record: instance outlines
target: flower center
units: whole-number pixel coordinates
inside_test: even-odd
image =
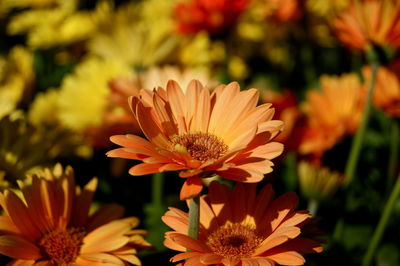
[[[190,154],[191,157],[202,162],[205,162],[209,160],[217,160],[227,152],[228,147],[221,139],[214,135],[206,133],[187,133],[177,136],[172,139],[171,143],[174,150],[181,150]]]
[[[229,224],[219,228],[210,235],[207,240],[207,244],[215,254],[225,257],[243,258],[250,257],[257,247],[259,246],[263,239],[257,235],[254,229],[248,226],[238,223],[233,224]]]
[[[80,249],[83,243],[83,239],[86,233],[81,229],[75,228],[70,228],[68,229],[57,229],[47,234],[40,240],[39,244],[46,257],[51,260],[53,264],[58,265],[62,265],[72,263],[76,260],[76,258],[79,254]]]

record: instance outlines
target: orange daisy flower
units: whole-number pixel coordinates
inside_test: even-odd
[[[139,250],[150,247],[143,237],[145,233],[143,230],[132,230],[140,223],[137,217],[131,217],[120,219],[125,211],[121,206],[113,204],[105,206],[89,217],[88,213],[97,184],[97,179],[93,179],[82,189],[75,185],[73,170],[68,166],[65,171],[58,164],[52,173],[48,168],[38,176],[34,175],[29,178],[31,184],[27,185],[19,182],[22,198],[9,189],[0,194],[0,203],[6,214],[0,217],[0,253],[14,259],[7,265],[128,265],[128,262],[137,265],[142,265],[136,255]]]
[[[384,111],[387,115],[394,117],[400,117],[400,83],[399,76],[394,72],[389,69],[384,67],[379,67],[377,74],[376,85],[374,89],[373,104]],[[362,69],[365,80],[365,84],[369,84],[371,76],[371,68],[367,66]]]
[[[125,158],[144,161],[134,166],[128,172],[133,175],[143,175],[160,172],[178,170],[180,177],[187,178],[181,190],[181,199],[187,199],[200,193],[202,188],[201,177],[208,177],[215,175],[241,182],[257,182],[263,179],[264,174],[271,172],[273,164],[270,160],[281,154],[283,150],[282,144],[271,141],[279,132],[283,125],[282,121],[271,120],[274,114],[271,104],[264,104],[256,107],[260,93],[255,89],[240,91],[238,83],[234,82],[227,85],[220,85],[212,93],[199,82],[194,79],[188,86],[185,94],[175,81],[168,81],[166,90],[160,87],[152,92],[141,90],[140,97],[130,97],[131,108],[147,140],[134,135],[119,135],[111,137],[111,141],[124,147],[107,152],[107,156]]]
[[[206,0],[192,0],[185,3],[178,3],[175,7],[174,12],[174,16],[177,20],[178,24],[178,31],[183,34],[192,33],[197,33],[204,30],[212,34],[219,34],[235,24],[239,17],[247,8],[250,0],[216,0],[212,1]]]
[[[341,75],[340,77],[332,76],[322,76],[320,79],[320,85],[323,91],[312,90],[307,93],[307,99],[304,108],[306,114],[308,118],[307,129],[304,130],[304,134],[298,151],[302,154],[316,153],[321,154],[332,147],[345,136],[352,134],[356,131],[360,122],[363,110],[363,106],[365,101],[365,88],[355,73]]]
[[[359,1],[353,0],[351,5],[346,9],[339,13],[337,18],[334,20],[333,25],[339,39],[346,45],[353,49],[366,50],[372,45],[378,45],[382,46],[389,45],[395,47],[400,47],[400,24],[398,23],[400,18],[400,2],[396,0],[367,0]]]
[[[294,211],[298,200],[295,193],[288,193],[276,199],[271,185],[265,186],[260,192],[256,194],[256,185],[237,183],[233,190],[217,182],[212,182],[209,188],[209,193],[200,198],[200,217],[199,238],[195,239],[187,235],[188,229],[188,214],[176,208],[171,208],[161,219],[174,230],[166,233],[164,244],[168,248],[182,252],[171,258],[172,262],[185,260],[184,265],[267,265],[272,266],[276,264],[287,265],[303,265],[306,261],[300,253],[308,253],[321,252],[322,248],[319,241],[310,238],[304,235],[303,229],[312,221],[308,211]]]

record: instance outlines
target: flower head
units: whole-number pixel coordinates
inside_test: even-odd
[[[334,76],[322,76],[320,79],[321,91],[313,90],[308,92],[306,101],[304,108],[306,114],[308,118],[307,126],[304,132],[299,149],[302,154],[318,153],[321,154],[325,151],[333,146],[345,136],[353,134],[357,129],[361,119],[365,97],[365,92],[364,88],[356,74],[352,73],[342,75],[338,77]]]
[[[350,6],[346,9],[339,13],[333,24],[338,37],[345,45],[351,48],[359,50],[367,50],[372,45],[399,47],[400,45],[400,27],[398,22],[400,18],[400,3],[396,0],[365,0],[359,1],[353,0]]]
[[[381,109],[390,116],[395,117],[400,117],[400,76],[391,70],[385,67],[379,67],[377,74],[377,78],[376,85],[374,89],[373,101],[374,105]],[[369,84],[371,77],[371,67],[365,67],[361,70],[366,81],[365,84]]]
[[[92,179],[83,189],[76,187],[72,168],[67,167],[64,172],[60,165],[56,165],[53,172],[46,168],[40,175],[34,175],[30,177],[30,185],[19,182],[22,198],[18,197],[13,191],[8,190],[0,194],[0,203],[6,214],[1,216],[0,235],[0,253],[14,259],[13,265],[33,265],[38,261],[46,265],[71,265],[72,263],[82,265],[106,265],[111,264],[124,265],[128,262],[139,266],[141,261],[134,255],[140,250],[149,246],[143,237],[145,231],[132,229],[138,225],[139,221],[135,216],[121,219],[124,210],[121,206],[113,204],[105,206],[89,216],[89,210],[97,184],[97,179]]]
[[[318,241],[305,237],[302,229],[312,220],[307,211],[295,211],[297,203],[297,196],[293,193],[288,193],[274,200],[274,192],[270,185],[266,186],[257,194],[255,184],[236,184],[233,190],[216,182],[212,182],[209,188],[209,194],[200,198],[200,225],[199,238],[195,239],[187,235],[188,229],[188,214],[178,209],[172,208],[162,217],[163,221],[175,231],[167,232],[164,244],[169,248],[182,252],[170,259],[174,262],[186,259],[185,264],[192,265],[273,265],[277,264],[286,265],[303,265],[305,261],[300,253],[322,252],[322,248]]]
[[[202,186],[200,177],[209,177],[215,174],[225,178],[241,182],[258,182],[268,173],[272,171],[272,159],[281,154],[283,150],[282,144],[270,141],[277,135],[282,127],[282,121],[271,120],[275,111],[269,103],[257,107],[259,93],[254,89],[240,91],[237,82],[218,86],[212,93],[199,82],[194,79],[188,86],[185,94],[175,81],[169,81],[166,90],[160,87],[152,92],[141,90],[140,97],[130,97],[131,108],[144,134],[148,140],[132,135],[119,135],[111,137],[111,141],[124,147],[107,152],[107,156],[125,158],[144,161],[134,166],[128,171],[133,175],[140,175],[168,171],[180,171],[180,177],[188,178],[181,191],[181,199],[189,198],[200,193]]]
[[[234,24],[242,13],[245,11],[250,1],[248,0],[218,0],[214,1],[204,0],[192,0],[187,3],[178,3],[175,7],[175,16],[178,21],[178,31],[185,34],[190,33],[197,33],[204,30],[212,34],[219,34],[226,30]]]
[[[305,161],[301,161],[298,165],[299,180],[301,191],[304,196],[309,199],[315,199],[320,200],[326,199],[330,197],[337,191],[340,186],[344,184],[346,180],[345,180],[344,176],[337,172],[331,171],[325,167],[317,167]]]

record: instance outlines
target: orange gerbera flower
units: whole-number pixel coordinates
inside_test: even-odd
[[[185,34],[190,33],[197,33],[204,30],[212,34],[219,34],[235,24],[240,15],[245,11],[250,1],[251,0],[192,0],[186,3],[179,3],[175,6],[174,15],[178,23],[178,31]]]
[[[188,229],[188,214],[178,209],[172,208],[162,217],[163,221],[175,231],[167,232],[164,244],[168,248],[183,252],[171,258],[172,262],[185,260],[184,265],[267,265],[272,266],[276,263],[283,265],[303,265],[305,260],[300,253],[322,252],[322,248],[319,242],[304,235],[303,228],[312,220],[307,211],[295,211],[298,199],[295,193],[288,193],[276,199],[271,185],[267,185],[257,194],[255,184],[245,184],[237,183],[232,191],[226,186],[213,181],[209,188],[209,194],[200,197],[200,217],[199,238],[195,239],[187,235]]]
[[[345,10],[340,13],[333,23],[336,32],[339,39],[346,45],[353,49],[366,50],[372,45],[379,45],[383,46],[388,45],[395,47],[400,47],[400,26],[399,22],[400,18],[400,2],[396,0],[365,0],[361,1],[353,0],[351,5]]]
[[[390,116],[395,117],[400,117],[400,83],[399,76],[397,75],[389,69],[384,67],[379,67],[377,74],[376,85],[374,89],[373,102],[377,107],[381,109]],[[369,84],[371,76],[371,68],[367,66],[362,69],[365,80],[365,84]]]
[[[48,168],[41,175],[29,177],[31,184],[19,183],[23,198],[18,197],[13,191],[8,190],[0,194],[0,203],[4,210],[6,215],[0,216],[0,253],[15,259],[8,265],[128,265],[128,262],[137,265],[142,265],[135,255],[137,251],[150,246],[143,238],[145,232],[141,230],[132,230],[140,221],[135,217],[121,218],[124,210],[121,206],[113,204],[103,207],[89,217],[88,213],[97,184],[97,179],[93,179],[82,189],[75,187],[73,169],[68,166],[64,172],[58,164],[52,173]]]
[[[301,154],[318,153],[322,153],[334,145],[346,135],[354,133],[357,129],[360,122],[363,110],[363,106],[365,101],[365,89],[355,73],[341,75],[340,77],[330,76],[322,76],[320,79],[320,85],[323,91],[312,90],[307,93],[307,99],[304,108],[307,116],[309,120],[308,125],[299,148]]]
[[[274,114],[271,104],[264,104],[256,107],[260,95],[256,89],[240,91],[238,83],[234,82],[227,85],[220,85],[212,93],[199,82],[194,79],[188,86],[185,94],[176,82],[169,80],[166,91],[160,87],[152,92],[141,90],[140,97],[130,97],[131,107],[138,122],[149,141],[134,135],[119,135],[111,137],[111,141],[124,147],[107,152],[107,156],[125,158],[144,161],[142,163],[132,167],[129,172],[133,175],[143,175],[160,172],[179,170],[180,176],[187,179],[181,191],[181,199],[187,199],[200,193],[202,188],[200,177],[209,177],[215,174],[228,179],[243,182],[257,182],[263,179],[264,174],[271,172],[273,164],[270,160],[281,154],[283,150],[283,144],[269,141],[278,134],[283,125],[282,121],[271,120]]]

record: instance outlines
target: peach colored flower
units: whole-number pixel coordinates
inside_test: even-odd
[[[172,262],[186,260],[183,265],[265,265],[272,266],[276,264],[285,265],[303,265],[306,261],[300,253],[308,253],[321,252],[322,248],[319,242],[304,235],[303,229],[313,220],[307,211],[296,211],[297,197],[295,193],[288,193],[276,199],[271,185],[267,185],[257,194],[255,184],[245,184],[237,183],[232,191],[226,186],[213,181],[209,188],[209,194],[200,197],[200,219],[199,238],[195,239],[187,235],[188,229],[188,214],[176,208],[171,208],[161,219],[175,231],[166,232],[164,244],[168,248],[182,252],[171,258]]]
[[[128,265],[128,262],[137,265],[142,265],[136,255],[137,251],[150,247],[143,237],[145,231],[132,229],[138,225],[139,221],[135,216],[121,219],[124,210],[121,206],[113,204],[105,206],[89,217],[88,213],[97,184],[97,179],[93,179],[82,189],[75,185],[73,170],[68,166],[65,171],[58,164],[52,172],[47,168],[38,176],[34,175],[30,177],[30,184],[19,183],[22,197],[17,196],[13,191],[8,190],[0,194],[0,203],[6,214],[0,217],[0,253],[14,259],[9,265]]]
[[[394,117],[400,117],[400,83],[399,76],[394,72],[389,69],[384,67],[379,67],[377,74],[376,85],[374,89],[373,104],[384,111],[387,115]],[[365,79],[365,84],[369,84],[371,77],[371,71],[370,67],[366,66],[362,70],[363,75]]]
[[[400,2],[396,0],[353,0],[350,6],[338,14],[337,18],[333,22],[333,27],[339,39],[347,46],[353,49],[366,50],[372,45],[378,45],[383,46],[388,45],[396,48],[400,46],[400,26],[399,22],[400,16]]]
[[[332,147],[345,136],[353,134],[357,129],[360,122],[363,110],[363,106],[365,101],[365,88],[355,73],[338,76],[321,76],[320,81],[321,91],[313,90],[308,92],[306,102],[304,105],[304,111],[308,118],[307,128],[304,132],[303,138],[298,151],[303,154],[314,153],[322,153]]]
[[[283,125],[283,121],[273,120],[274,111],[269,103],[257,106],[259,94],[256,89],[240,91],[238,83],[234,82],[227,85],[220,85],[212,93],[199,82],[194,79],[188,86],[185,94],[175,81],[168,82],[166,90],[160,87],[152,92],[141,90],[140,97],[130,97],[131,107],[147,140],[134,135],[119,135],[111,137],[111,141],[124,147],[107,152],[107,156],[125,158],[144,161],[134,166],[128,171],[133,175],[143,175],[167,171],[180,171],[179,176],[186,179],[181,191],[181,199],[186,199],[199,194],[202,188],[201,177],[208,177],[215,175],[241,182],[257,182],[263,179],[264,174],[271,172],[273,164],[270,160],[281,154],[283,150],[283,144],[271,141],[279,132]]]

